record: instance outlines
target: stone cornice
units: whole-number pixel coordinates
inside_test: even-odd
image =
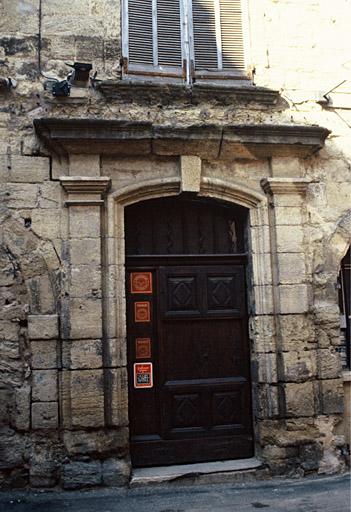
[[[266,193],[271,195],[278,194],[294,194],[305,195],[308,186],[311,180],[304,178],[275,178],[265,178],[261,180],[261,185],[263,189]]]
[[[78,177],[62,176],[60,178],[60,182],[65,191],[70,194],[102,194],[107,191],[111,184],[111,178],[107,177]]]
[[[304,157],[310,156],[323,147],[326,138],[330,132],[326,129],[318,126],[254,124],[223,125],[206,123],[187,126],[157,125],[147,122],[133,122],[116,120],[57,118],[42,118],[34,121],[36,132],[43,142],[53,152],[66,155],[71,153],[88,154],[103,154],[125,156],[149,155],[149,154],[174,156],[185,155],[193,155],[205,159],[262,159],[275,156]]]
[[[191,87],[188,87],[183,84],[177,83],[153,82],[145,80],[97,80],[94,85],[95,89],[102,93],[106,99],[119,101],[126,103],[130,102],[142,104],[154,102],[158,104],[161,100],[163,104],[180,103],[190,104],[195,103],[214,100],[216,103],[224,106],[236,104],[246,105],[255,103],[261,105],[271,107],[279,103],[281,99],[279,91],[253,85],[248,81],[246,85],[241,85],[215,84],[195,84]]]

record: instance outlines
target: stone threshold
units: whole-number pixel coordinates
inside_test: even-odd
[[[197,483],[218,483],[222,482],[243,480],[250,479],[257,477],[261,479],[269,476],[265,469],[263,463],[258,458],[253,458],[234,460],[179,465],[133,469],[129,487],[135,487],[144,485],[159,484],[175,481],[181,479],[183,484],[188,479],[192,480],[196,478]]]

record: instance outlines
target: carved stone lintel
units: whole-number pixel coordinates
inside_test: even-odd
[[[41,118],[33,121],[38,135],[51,151],[61,155],[74,154],[103,154],[124,156],[151,155],[168,155],[172,156],[187,155],[197,156],[202,159],[217,158],[228,160],[243,159],[255,160],[271,157],[308,157],[323,147],[326,138],[330,132],[323,127],[302,125],[240,124],[236,125],[204,123],[187,126],[154,125],[150,122],[131,122],[118,120],[57,118]]]
[[[308,186],[311,180],[304,178],[275,178],[265,178],[261,180],[261,186],[266,194],[272,195],[277,194],[292,194],[305,195]]]
[[[60,179],[61,184],[65,191],[70,194],[98,194],[102,195],[108,190],[111,184],[111,177],[80,177],[75,176],[71,177],[66,176],[62,176]]]

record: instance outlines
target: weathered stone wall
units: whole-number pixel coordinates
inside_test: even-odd
[[[131,201],[178,193],[183,179],[179,157],[165,151],[164,156],[71,155],[59,157],[40,142],[34,133],[32,121],[41,117],[119,119],[179,127],[195,123],[319,124],[332,132],[321,151],[304,159],[293,156],[239,160],[202,159],[200,193],[233,201],[232,187],[250,210],[251,270],[252,289],[250,293],[253,383],[257,453],[268,462],[273,473],[334,472],[344,468],[343,385],[339,354],[339,321],[335,284],[340,262],[348,247],[350,232],[348,217],[351,174],[350,102],[351,98],[348,0],[335,1],[332,10],[316,1],[250,0],[249,5],[251,58],[257,85],[281,91],[276,102],[225,93],[191,93],[180,87],[146,88],[116,85],[72,89],[71,98],[55,99],[43,89],[44,75],[65,78],[68,71],[65,62],[82,61],[91,62],[99,80],[120,80],[120,8],[118,0],[78,0],[72,1],[0,0],[0,77],[16,79],[18,87],[8,92],[0,91],[0,185],[1,189],[0,282],[0,486],[51,486],[59,484],[67,488],[97,485],[123,485],[129,475],[124,283],[123,207]],[[66,185],[60,176],[110,177],[112,187]],[[306,180],[300,192],[288,184]],[[213,184],[219,179],[227,184],[223,192]],[[329,103],[322,96],[332,90]],[[263,190],[261,180],[268,179]]]

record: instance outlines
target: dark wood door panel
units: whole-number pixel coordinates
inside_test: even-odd
[[[128,305],[128,359],[129,371],[131,450],[132,461],[135,466],[144,466],[217,460],[252,456],[251,396],[245,291],[245,268],[243,264],[219,265],[217,259],[214,265],[168,265],[130,268],[127,277]],[[153,362],[154,386],[150,389],[135,389],[133,379],[133,365],[137,359],[136,339],[142,340],[151,339],[151,352],[145,360]],[[130,287],[130,274],[141,271],[152,272],[153,285],[151,294],[133,293]],[[150,319],[145,322],[136,322],[136,303],[150,302]]]
[[[192,317],[211,318],[215,316],[227,317],[242,316],[245,312],[245,301],[241,301],[245,296],[243,266],[224,266],[213,266],[160,267],[160,309],[164,318],[173,318]]]
[[[143,467],[155,465],[167,465],[214,461],[253,457],[253,440],[251,434],[239,435],[231,435],[227,436],[201,438],[201,442],[194,443],[194,439],[164,440],[150,440],[132,444],[131,449],[131,455],[134,466],[139,467]]]

